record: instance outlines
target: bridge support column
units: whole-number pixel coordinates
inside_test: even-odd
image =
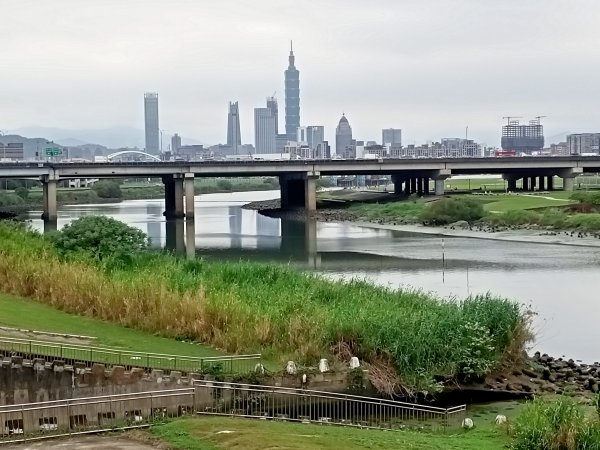
[[[320,177],[318,172],[310,173],[294,173],[282,175],[279,177],[281,197],[281,209],[304,208],[308,211],[316,211],[316,180]]]
[[[163,182],[165,186],[165,209],[164,216],[168,219],[178,219],[184,217],[183,198],[183,178],[180,173],[163,177]]]
[[[404,179],[404,192],[405,196],[409,197],[411,193],[410,190],[410,179]]]
[[[545,185],[546,177],[544,176],[540,176],[538,181],[539,191],[545,191],[546,189],[546,183]]]
[[[424,177],[423,180],[424,195],[429,195],[430,191],[430,181],[429,177]]]
[[[571,169],[567,169],[561,172],[560,175],[563,180],[563,191],[574,191],[574,180],[576,176],[581,175],[583,171],[581,167],[576,167]]]
[[[194,187],[194,173],[185,173],[184,181],[185,199],[185,217],[189,220],[193,219],[195,215],[195,207],[194,194],[195,196]]]
[[[313,212],[317,210],[316,203],[316,181],[320,176],[310,174],[306,176],[304,183],[305,195],[305,209],[309,212]]]
[[[392,175],[391,179],[394,186],[394,194],[395,196],[399,196],[403,195],[403,181],[405,180],[398,175]]]
[[[445,180],[451,176],[451,171],[448,169],[442,169],[435,172],[432,177],[435,181],[435,190],[434,192],[436,196],[443,196],[445,192]]]
[[[548,176],[547,179],[547,188],[549,191],[553,191],[554,189],[554,176]]]
[[[57,189],[58,177],[51,175],[42,177],[41,180],[43,187],[43,210],[42,219],[46,222],[57,222]]]
[[[424,178],[422,177],[418,177],[416,178],[417,190],[417,194],[420,196],[422,196],[424,191]]]
[[[504,174],[502,179],[506,180],[507,184],[507,190],[508,192],[512,192],[516,191],[517,187],[517,177],[513,175],[508,174]]]

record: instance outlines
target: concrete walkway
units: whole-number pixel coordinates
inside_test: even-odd
[[[96,436],[84,436],[65,439],[52,439],[20,444],[4,445],[2,449],[19,450],[39,450],[43,449],[54,450],[131,450],[154,450],[158,447],[149,444],[145,444],[121,437],[105,436],[94,435]]]

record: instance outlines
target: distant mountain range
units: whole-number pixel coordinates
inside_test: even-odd
[[[88,144],[101,146],[109,149],[130,148],[136,147],[141,149],[145,147],[144,136],[144,131],[133,127],[115,127],[103,129],[84,129],[74,130],[46,127],[25,127],[20,129],[10,130],[11,135],[28,136],[33,136],[37,139],[43,140],[44,145],[48,139],[61,146],[68,147],[76,147]],[[183,144],[202,144],[202,142],[192,138],[182,137]],[[163,144],[165,151],[170,142],[171,138],[171,134],[163,133]],[[0,136],[0,140],[6,140],[6,136]],[[39,136],[43,136],[43,138],[36,138]]]

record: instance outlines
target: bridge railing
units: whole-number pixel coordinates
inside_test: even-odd
[[[90,367],[97,362],[109,366],[124,366],[128,368],[161,369],[166,372],[179,371],[187,373],[196,372],[202,373],[219,371],[225,373],[242,373],[251,371],[262,359],[261,354],[232,355],[208,357],[199,357],[135,351],[120,349],[73,344],[5,337],[0,337],[0,355],[5,357],[14,356],[20,356],[26,359],[41,359],[47,362],[62,360],[69,364],[78,363]]]

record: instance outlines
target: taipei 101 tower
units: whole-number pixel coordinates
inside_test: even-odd
[[[294,64],[295,59],[293,52],[292,43],[290,43],[289,65],[285,73],[285,121],[286,133],[289,141],[296,141],[297,128],[300,126],[300,115],[299,80],[299,73]]]

